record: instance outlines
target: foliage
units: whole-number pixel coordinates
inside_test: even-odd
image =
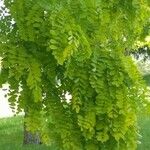
[[[60,150],[58,149],[57,149],[53,146],[51,147],[43,145],[45,144],[39,145],[22,145],[23,137],[23,120],[24,120],[23,116],[15,116],[17,117],[5,118],[1,118],[0,121],[0,136],[3,137],[0,141],[0,150]],[[149,126],[150,120],[149,116],[141,116],[140,114],[140,119],[138,119],[138,122],[140,127],[141,135],[139,138],[139,140],[142,142],[138,144],[138,150],[148,150],[150,149],[150,145],[149,141],[150,131]]]
[[[1,85],[7,81],[10,85],[9,100],[12,106],[17,103],[19,112],[23,109],[28,111],[28,116],[25,120],[29,130],[33,132],[36,131],[40,132],[43,142],[49,145],[54,144],[61,150],[103,150],[107,149],[117,150],[115,149],[125,150],[136,149],[137,135],[138,134],[136,113],[145,105],[144,96],[144,87],[139,73],[130,57],[123,54],[126,48],[131,49],[135,42],[140,39],[143,34],[143,29],[147,22],[150,10],[148,0],[138,0],[128,1],[112,0],[108,1],[84,0],[64,0],[60,1],[54,0],[38,0],[35,2],[31,0],[5,0],[5,4],[6,8],[2,6],[2,12],[9,10],[9,15],[1,17],[0,44],[0,54],[2,58],[2,68],[0,78]],[[72,97],[69,103],[67,100],[66,93],[70,93]]]
[[[128,54],[132,56],[137,65],[139,70],[143,76],[146,80],[146,82],[150,73],[149,66],[150,60],[149,62],[150,56],[150,36],[147,36],[143,42],[138,41],[137,43],[136,41],[135,48],[129,51],[128,50]]]

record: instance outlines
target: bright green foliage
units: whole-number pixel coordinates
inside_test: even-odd
[[[6,0],[5,5],[10,11],[10,15],[1,18],[0,40],[0,54],[2,58],[2,68],[0,78],[1,85],[7,81],[10,85],[9,101],[13,107],[17,101],[18,107],[18,113],[21,109],[28,110],[28,115],[26,122],[30,131],[38,131],[41,135],[43,142],[49,145],[54,144],[61,150],[132,150],[136,149],[138,131],[137,126],[137,112],[145,105],[144,96],[144,87],[139,73],[129,56],[124,55],[125,49],[130,49],[134,45],[135,41],[139,40],[143,34],[143,28],[147,24],[150,12],[150,8],[147,0],[110,0],[109,2],[105,0],[63,0],[59,1],[55,0],[38,0],[34,1],[30,0]],[[69,103],[65,96],[66,93],[73,95]]]

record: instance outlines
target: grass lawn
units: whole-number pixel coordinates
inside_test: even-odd
[[[0,119],[0,150],[56,150],[53,148],[47,147],[43,145],[36,145],[38,146],[34,145],[24,146],[22,145],[23,137],[23,120],[21,116],[17,117],[7,118]]]
[[[141,136],[140,142],[142,143],[138,146],[138,150],[150,150],[150,117],[143,117],[145,118],[140,118],[139,120],[139,124],[141,132],[142,133],[140,133],[142,137]]]
[[[53,148],[47,147],[43,145],[37,145],[39,146],[34,145],[24,146],[22,145],[23,137],[23,120],[21,116],[20,117],[16,117],[0,119],[0,150],[56,150]],[[148,119],[148,117],[144,119],[140,119],[139,124],[141,128],[141,132],[142,138],[140,139],[141,143],[138,147],[138,150],[150,150],[150,116]]]

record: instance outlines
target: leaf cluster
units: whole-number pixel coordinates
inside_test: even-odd
[[[103,150],[107,149],[117,150],[136,149],[136,145],[138,132],[137,123],[137,112],[145,106],[144,96],[145,92],[142,80],[139,73],[130,57],[124,55],[124,50],[133,46],[136,40],[138,40],[143,33],[143,29],[146,24],[149,17],[149,8],[148,1],[144,0],[123,1],[117,0],[104,1],[90,0],[64,0],[60,1],[54,0],[38,0],[35,2],[31,0],[7,0],[4,5],[9,11],[9,15],[1,18],[0,28],[0,55],[2,58],[0,78],[0,86],[7,82],[10,84],[10,90],[8,95],[11,106],[18,105],[17,113],[24,109],[28,114],[25,121],[29,131],[34,132],[39,132],[43,142],[49,145],[55,145],[61,150]],[[72,97],[69,101],[66,96],[68,92]]]

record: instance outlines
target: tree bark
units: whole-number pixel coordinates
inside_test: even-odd
[[[24,135],[23,144],[41,144],[40,136],[39,136],[38,132],[34,134],[28,131],[27,130],[25,122],[24,123]],[[24,117],[28,116],[27,115],[27,112],[25,112],[25,116]]]
[[[41,141],[38,133],[33,134],[30,132],[26,130],[26,126],[24,124],[24,137],[23,144],[41,144]]]

